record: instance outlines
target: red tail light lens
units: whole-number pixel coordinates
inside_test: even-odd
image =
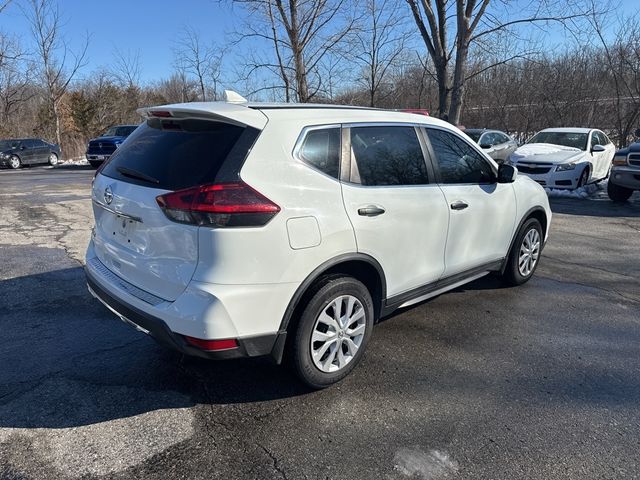
[[[169,219],[183,223],[223,227],[260,226],[265,224],[280,211],[280,207],[243,182],[205,185],[168,193],[157,197],[157,202]]]
[[[194,337],[184,336],[185,340],[190,344],[196,347],[206,351],[217,351],[233,349],[238,348],[238,344],[237,340],[233,339],[213,340],[209,340],[199,339]]]

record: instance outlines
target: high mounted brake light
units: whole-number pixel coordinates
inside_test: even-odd
[[[155,200],[168,218],[173,221],[190,224],[219,227],[248,227],[264,225],[280,211],[280,207],[243,182],[204,185],[185,189],[158,196]]]
[[[173,114],[169,111],[149,111],[149,115],[155,117],[166,118],[173,117]]]

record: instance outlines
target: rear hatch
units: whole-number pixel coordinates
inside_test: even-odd
[[[173,301],[185,290],[196,268],[198,260],[198,234],[199,226],[171,221],[159,206],[157,197],[175,191],[220,181],[233,181],[239,179],[239,171],[250,148],[267,119],[260,113],[242,106],[220,104],[221,111],[205,111],[194,106],[181,105],[155,108],[140,112],[149,117],[111,157],[97,176],[93,184],[92,195],[95,224],[94,244],[96,256],[112,272],[129,283],[164,300]],[[206,108],[213,110],[217,104],[209,104]]]

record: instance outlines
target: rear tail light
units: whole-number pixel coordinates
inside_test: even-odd
[[[157,197],[156,201],[165,214],[170,220],[183,223],[207,226],[224,227],[240,227],[261,226],[267,223],[280,211],[280,207],[249,186],[242,182],[235,183],[224,183],[198,186],[165,194]]]
[[[209,351],[219,351],[233,349],[238,348],[238,342],[234,339],[212,340],[199,339],[194,337],[184,336],[185,340],[191,345],[196,347],[202,350]]]

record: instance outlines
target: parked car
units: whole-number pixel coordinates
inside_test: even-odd
[[[499,130],[477,129],[470,129],[468,128],[463,131],[484,150],[490,156],[499,163],[504,162],[518,147],[518,143],[511,137],[507,134]]]
[[[640,190],[640,142],[635,142],[627,147],[616,152],[612,162],[612,167],[607,188],[608,194],[611,200],[618,201],[625,201],[629,199],[635,190]],[[640,128],[635,133],[636,137],[640,137]]]
[[[86,157],[92,167],[97,168],[105,161],[108,160],[113,153],[139,125],[119,125],[111,127],[100,136],[89,141],[86,153]]]
[[[599,130],[586,128],[551,128],[540,131],[535,135],[524,145],[518,148],[509,158],[510,163],[518,168],[519,172],[528,176],[544,186],[560,189],[575,189],[590,183],[606,179],[609,175],[612,159],[615,153],[615,147],[606,134]]]
[[[8,167],[17,169],[24,165],[44,164],[57,165],[61,157],[61,151],[58,145],[52,144],[40,139],[30,138],[32,139],[22,139],[0,140],[0,166]]]
[[[209,358],[230,358],[270,355],[279,363],[285,354],[303,381],[315,388],[323,388],[345,377],[361,359],[377,319],[495,271],[513,286],[527,282],[536,270],[552,218],[546,194],[540,186],[507,165],[498,165],[450,123],[400,112],[325,105],[264,104],[240,103],[236,93],[234,102],[193,103],[146,108],[139,111],[146,119],[97,174],[91,187],[95,227],[86,255],[86,276],[90,292],[120,318],[164,344],[186,354]]]

